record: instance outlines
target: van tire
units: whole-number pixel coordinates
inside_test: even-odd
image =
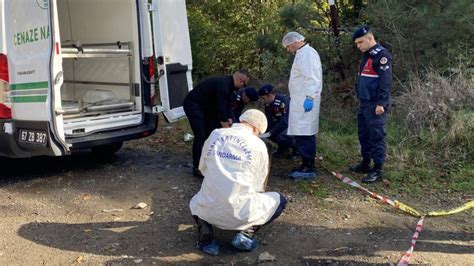
[[[108,157],[113,156],[116,152],[120,150],[123,144],[123,142],[117,142],[115,143],[110,144],[95,146],[91,148],[91,149],[94,154],[99,157]]]

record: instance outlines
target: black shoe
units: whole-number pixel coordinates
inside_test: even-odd
[[[370,169],[369,165],[364,163],[359,163],[359,164],[352,166],[351,166],[347,169],[352,172],[361,173],[368,173]]]
[[[208,254],[213,255],[218,255],[219,253],[219,246],[217,242],[213,240],[213,230],[212,225],[203,220],[196,216],[193,216],[193,217],[197,223],[198,227],[198,237],[197,248],[202,251]]]
[[[198,227],[198,244],[202,246],[210,245],[213,240],[213,229],[212,225],[196,216],[197,217],[194,217],[197,223]]]
[[[373,170],[371,170],[362,180],[363,183],[373,183],[378,181],[382,179],[382,175],[381,171]]]
[[[308,172],[314,172],[315,166],[314,162],[314,158],[302,158],[302,163],[299,167],[291,169],[291,173],[298,172],[303,172],[301,171]]]
[[[204,177],[200,170],[196,168],[194,168],[193,171],[193,176],[196,177],[200,178],[204,178]]]

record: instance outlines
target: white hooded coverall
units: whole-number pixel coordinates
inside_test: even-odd
[[[269,171],[268,166],[269,162],[267,149],[263,141],[253,134],[251,129],[241,124],[235,124],[230,128],[223,128],[214,130],[206,141],[203,147],[199,168],[205,177],[200,190],[191,200],[190,207],[192,214],[219,228],[227,230],[243,230],[255,225],[265,224],[273,215],[280,203],[280,195],[275,192],[264,192],[265,181]]]
[[[295,56],[291,70],[289,82],[290,104],[289,114],[288,135],[312,136],[318,133],[320,108],[322,85],[322,69],[319,54],[312,47],[306,44],[304,46],[297,50]],[[305,113],[303,105],[307,96],[312,97],[314,104],[313,109]]]

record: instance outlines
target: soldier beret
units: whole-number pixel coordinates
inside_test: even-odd
[[[370,27],[368,26],[362,26],[360,27],[356,30],[355,30],[353,34],[352,39],[354,41],[358,38],[359,38],[370,32]]]
[[[258,100],[258,94],[255,88],[251,87],[247,87],[246,89],[245,87],[245,93],[249,99],[253,102]]]
[[[273,86],[271,84],[268,84],[264,85],[259,89],[258,94],[260,96],[266,95],[270,93],[273,89]]]

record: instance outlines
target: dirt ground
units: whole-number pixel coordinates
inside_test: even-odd
[[[318,180],[305,187],[323,188],[328,194],[324,197],[313,197],[297,184],[285,178],[287,172],[296,162],[274,160],[268,189],[282,192],[288,196],[290,201],[284,214],[272,224],[261,230],[257,236],[263,244],[253,253],[235,252],[229,244],[234,232],[217,231],[216,239],[221,245],[221,255],[214,257],[206,255],[195,249],[196,231],[188,206],[191,197],[199,190],[201,181],[191,176],[190,159],[191,143],[182,141],[182,132],[169,125],[164,125],[158,133],[148,138],[129,142],[110,160],[97,159],[89,152],[61,158],[48,157],[19,160],[0,159],[0,265],[101,264],[252,264],[263,262],[258,258],[264,251],[275,257],[275,264],[395,264],[407,249],[416,225],[417,219],[380,203],[345,185],[327,173],[321,170]],[[474,213],[472,209],[449,217],[427,218],[410,262],[428,264],[472,264],[474,260]],[[466,201],[463,196],[450,194],[423,198],[422,202],[407,195],[386,195],[424,211],[447,209],[461,205]],[[143,209],[133,209],[140,201],[148,205]],[[179,132],[177,138],[168,138],[170,132]]]

